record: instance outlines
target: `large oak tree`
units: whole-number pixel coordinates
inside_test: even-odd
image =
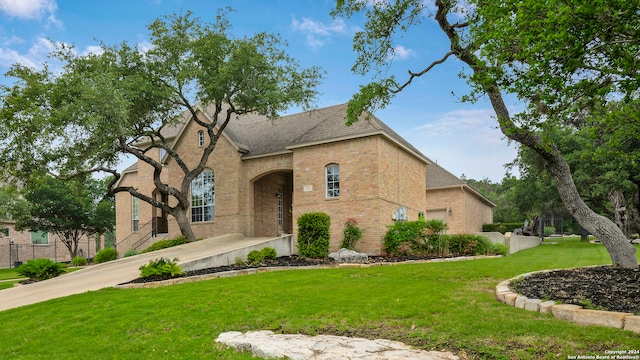
[[[102,171],[114,175],[108,193],[126,192],[163,210],[174,217],[183,235],[190,240],[195,240],[188,218],[190,184],[205,168],[225,127],[237,116],[253,112],[273,118],[293,104],[309,109],[316,95],[315,88],[323,75],[316,67],[303,68],[283,51],[285,44],[275,35],[259,33],[251,37],[236,38],[231,35],[226,10],[221,10],[212,24],[204,24],[189,13],[157,19],[149,25],[151,46],[144,51],[124,43],[114,46],[102,45],[99,53],[79,56],[72,47],[61,45],[52,53],[54,59],[63,63],[63,70],[54,72],[46,64],[41,71],[15,64],[7,75],[16,79],[15,85],[3,89],[0,117],[0,157],[15,176],[27,180],[36,172],[46,172],[60,176]],[[163,129],[179,125],[181,113],[186,110],[206,135],[208,145],[203,147],[197,165],[187,164],[163,135]],[[167,201],[161,201],[132,187],[116,186],[121,176],[116,167],[121,154],[131,155],[153,167],[153,182],[157,190]],[[175,187],[162,181],[163,164],[150,156],[150,151],[162,149],[182,172],[180,184]],[[198,105],[214,109],[210,121],[198,115]]]
[[[420,70],[409,70],[406,80],[382,75],[360,89],[349,103],[348,120],[353,122],[365,110],[372,111],[389,103],[394,95],[404,90],[415,80],[449,59],[459,59],[471,70],[467,77],[472,89],[469,99],[482,94],[487,96],[496,114],[499,127],[507,137],[535,151],[542,158],[546,169],[555,181],[561,200],[571,215],[586,229],[598,237],[609,251],[613,264],[631,268],[638,266],[634,248],[623,233],[613,222],[590,209],[582,199],[574,183],[570,167],[550,135],[560,128],[578,125],[588,113],[604,107],[610,101],[630,101],[638,97],[640,34],[640,5],[638,1],[619,1],[603,2],[552,0],[507,0],[498,2],[487,0],[436,0],[433,10],[422,0],[371,1],[363,0],[337,0],[333,14],[337,16],[366,12],[367,20],[364,30],[356,34],[353,46],[359,55],[353,71],[364,74],[387,67],[392,60],[393,49],[401,33],[410,27],[432,23],[427,18],[431,16],[450,43],[450,50]],[[503,94],[514,94],[528,106],[524,111],[512,115],[504,100]]]

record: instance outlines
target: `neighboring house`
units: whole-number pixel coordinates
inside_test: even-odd
[[[331,218],[331,251],[337,250],[341,242],[344,223],[352,217],[364,233],[356,249],[369,254],[381,254],[383,236],[394,219],[418,220],[420,214],[445,205],[430,205],[428,187],[430,168],[439,168],[409,143],[373,115],[368,121],[363,119],[351,126],[345,126],[346,104],[282,117],[272,121],[262,116],[246,115],[231,120],[217,144],[204,172],[192,182],[190,220],[195,235],[202,238],[232,233],[240,233],[248,237],[270,237],[297,232],[296,219],[302,214],[314,211],[326,212]],[[116,238],[119,253],[134,248],[141,250],[157,239],[156,234],[172,238],[180,235],[176,221],[159,210],[125,192],[116,194]],[[189,167],[193,168],[201,156],[200,148],[207,144],[208,139],[186,112],[181,124],[165,130],[163,134]],[[125,170],[117,186],[131,186],[159,200],[163,200],[153,187],[152,167],[142,161]],[[444,220],[457,220],[458,214],[469,212],[467,218],[481,214],[476,228],[462,227],[466,232],[479,232],[483,222],[491,222],[491,203],[487,201],[467,202],[452,199],[447,205],[452,209],[451,217]],[[172,159],[159,150],[147,152],[165,163],[162,180],[177,187],[183,173]],[[206,122],[209,118],[208,109],[198,108],[198,116]],[[460,229],[457,225],[450,228],[450,233]]]

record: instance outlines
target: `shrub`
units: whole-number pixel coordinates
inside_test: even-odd
[[[463,234],[456,235],[449,235],[449,248],[452,254],[459,256],[463,256],[484,255],[488,253],[490,249],[494,248],[493,244],[485,237],[477,235]]]
[[[238,266],[245,266],[246,264],[246,263],[242,258],[238,257],[236,257],[234,261],[234,264]]]
[[[300,256],[311,258],[324,258],[328,257],[329,251],[330,229],[330,218],[327,214],[320,212],[303,213],[297,220],[298,228],[298,248]]]
[[[556,234],[556,228],[552,226],[545,226],[544,229],[544,236],[547,237],[551,235]]]
[[[501,223],[483,224],[482,229],[483,232],[499,232],[503,234],[507,232],[513,232],[514,229],[524,227],[524,222],[516,222],[512,223]]]
[[[178,259],[176,257],[172,260],[164,258],[154,260],[150,260],[148,264],[143,265],[139,268],[140,272],[140,277],[144,278],[155,277],[160,277],[165,278],[174,277],[183,273],[182,269],[177,263]]]
[[[134,249],[132,249],[128,250],[125,254],[124,257],[128,257],[138,255],[139,253],[138,251]]]
[[[424,221],[424,227],[421,231],[420,238],[421,242],[419,243],[422,252],[429,254],[442,255],[448,254],[449,251],[448,247],[449,243],[449,239],[447,236],[443,236],[443,232],[448,229],[448,225],[443,220],[433,219],[432,220]]]
[[[344,223],[343,238],[341,245],[341,247],[346,249],[355,250],[355,245],[360,239],[362,235],[362,231],[357,225],[357,221],[354,219],[349,219]]]
[[[488,255],[508,255],[508,249],[507,245],[500,243],[493,243],[487,254]]]
[[[60,275],[65,272],[66,265],[64,264],[55,262],[47,258],[39,258],[37,259],[29,260],[25,263],[19,266],[16,270],[19,275],[26,277],[30,279],[39,281],[49,279]]]
[[[388,226],[389,229],[385,235],[383,242],[383,249],[387,254],[394,255],[408,255],[419,247],[425,226],[425,221],[399,221],[394,223],[394,225]]]
[[[76,256],[72,258],[71,264],[74,266],[86,266],[88,263],[86,258],[80,256]]]
[[[112,248],[105,248],[96,253],[94,260],[97,263],[101,263],[117,259],[118,255],[116,249]]]
[[[275,249],[274,248],[266,247],[261,250],[261,251],[264,258],[265,259],[275,260],[277,257],[277,253]]]
[[[261,251],[255,250],[254,250],[250,252],[249,253],[247,257],[247,262],[250,264],[256,265],[261,263],[264,259],[264,255]]]
[[[176,246],[188,243],[189,241],[184,236],[180,236],[180,237],[173,239],[161,240],[153,244],[147,248],[142,251],[142,253],[145,253],[162,249]]]

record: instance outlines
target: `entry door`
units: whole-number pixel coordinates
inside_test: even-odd
[[[278,228],[278,235],[280,235],[284,233],[284,227],[283,229],[284,221],[284,190],[282,186],[278,187],[277,199],[278,203],[277,205],[277,209],[278,215],[277,214]]]

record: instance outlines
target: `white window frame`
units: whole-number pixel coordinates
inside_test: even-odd
[[[139,199],[136,197],[132,196],[132,232],[137,232],[139,229]]]
[[[340,169],[339,164],[333,163],[325,166],[325,192],[326,198],[340,198]]]
[[[215,216],[215,183],[213,170],[209,169],[206,169],[194,179],[191,184],[191,222],[209,222],[214,220]]]
[[[198,147],[199,146],[201,147],[204,146],[205,140],[204,132],[203,130],[199,130],[197,134]]]

